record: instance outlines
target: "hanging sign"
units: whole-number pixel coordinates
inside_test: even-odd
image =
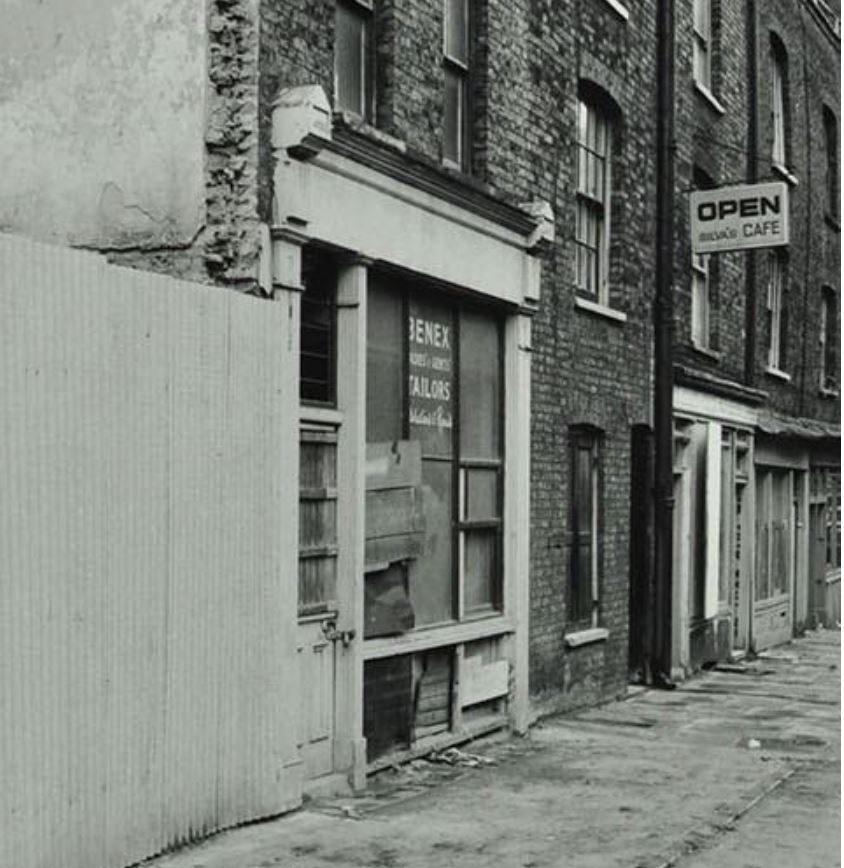
[[[742,185],[695,191],[691,195],[691,245],[694,255],[788,245],[789,241],[789,215],[788,186],[784,181],[750,185]]]
[[[453,316],[447,308],[421,303],[411,303],[408,318],[408,351],[408,412],[412,435],[423,440],[423,452],[438,454],[449,454],[451,450],[451,431],[453,427],[454,401],[454,335]]]

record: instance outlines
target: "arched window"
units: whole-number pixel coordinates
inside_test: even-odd
[[[787,139],[789,130],[788,115],[789,102],[788,95],[788,75],[787,54],[781,41],[772,34],[771,39],[771,115],[772,137],[772,162],[776,167],[786,168],[789,148]]]
[[[568,619],[570,624],[585,627],[597,627],[599,623],[599,612],[602,554],[601,550],[602,474],[601,460],[603,435],[601,431],[589,425],[574,425],[570,429],[571,465],[571,496]]]
[[[577,110],[577,140],[576,163],[577,194],[576,229],[576,285],[580,292],[600,304],[609,306],[610,224],[612,193],[612,168],[614,143],[617,132],[619,113],[615,104],[608,95],[597,87],[584,83],[580,89]]]
[[[837,220],[840,213],[840,199],[838,153],[838,125],[837,118],[829,107],[823,106],[823,117],[825,134],[826,164],[827,213]]]

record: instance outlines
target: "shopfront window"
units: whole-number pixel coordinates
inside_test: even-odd
[[[494,314],[461,305],[427,291],[420,291],[372,274],[368,298],[367,377],[367,443],[370,456],[403,452],[419,460],[418,480],[414,476],[408,459],[403,476],[394,484],[409,488],[407,517],[391,512],[389,526],[372,511],[367,514],[367,547],[375,550],[373,540],[407,535],[408,545],[396,549],[367,573],[367,606],[379,605],[375,589],[385,571],[404,575],[404,590],[416,627],[452,622],[501,609],[502,440],[501,421],[501,320]],[[375,458],[368,481],[368,497],[376,497],[369,489],[377,483]],[[415,533],[419,545],[411,544]]]

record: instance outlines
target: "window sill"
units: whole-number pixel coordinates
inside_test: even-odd
[[[827,399],[831,399],[839,397],[840,392],[836,389],[832,389],[821,387],[819,390],[819,395],[823,398]]]
[[[623,312],[600,303],[591,301],[582,297],[575,295],[575,306],[583,310],[606,318],[618,322],[623,323],[627,321],[627,314]]]
[[[606,641],[609,636],[609,629],[601,627],[596,627],[590,629],[580,630],[566,635],[564,639],[566,647],[570,648],[574,648]]]
[[[828,212],[825,215],[825,221],[828,226],[837,232],[841,232],[841,226],[839,220],[835,216]]]
[[[300,406],[300,423],[313,423],[338,427],[343,423],[343,413],[333,408],[305,405]]]
[[[791,376],[785,372],[777,368],[775,368],[770,366],[765,369],[765,373],[770,376],[774,378],[779,379],[785,382],[791,382]]]
[[[348,129],[362,136],[402,154],[407,153],[407,146],[405,142],[386,133],[374,126],[363,117],[347,110],[334,111],[333,118],[335,123]]]
[[[701,355],[714,361],[720,362],[722,358],[722,353],[705,346],[692,342],[692,348],[696,353]]]
[[[719,114],[722,115],[726,114],[726,110],[722,103],[718,100],[708,87],[702,83],[696,80],[694,84],[695,89],[700,96],[704,98],[707,103]]]
[[[773,163],[772,168],[773,172],[778,175],[791,186],[798,186],[799,182],[798,178],[785,166],[777,163]]]
[[[627,21],[629,20],[629,12],[625,5],[617,0],[603,0],[622,20]]]
[[[514,626],[503,614],[497,613],[488,617],[427,627],[419,627],[410,632],[388,637],[375,637],[364,640],[363,655],[365,660],[375,659],[409,653],[417,653],[435,648],[464,643],[503,635],[515,632]]]

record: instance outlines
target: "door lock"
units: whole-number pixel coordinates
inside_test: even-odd
[[[341,641],[344,648],[348,647],[350,643],[356,636],[356,632],[354,629],[341,631],[337,629],[336,621],[330,620],[323,622],[322,627],[323,633],[327,640],[334,642]]]

